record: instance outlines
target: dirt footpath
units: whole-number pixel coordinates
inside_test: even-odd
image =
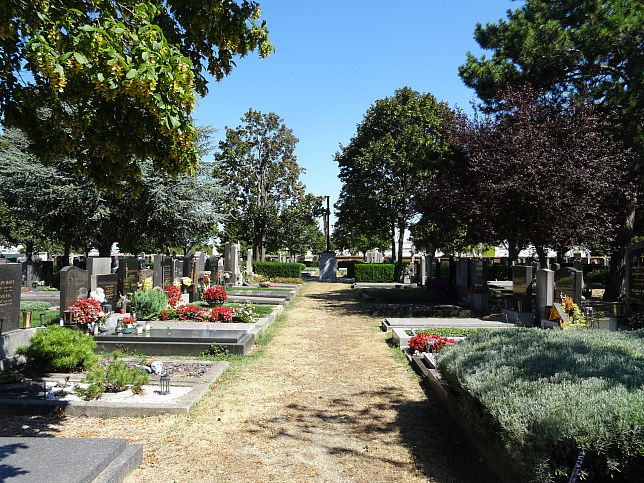
[[[263,354],[231,377],[214,386],[189,415],[146,418],[118,418],[110,419],[70,418],[38,426],[34,420],[24,427],[25,436],[46,433],[59,437],[125,437],[131,442],[144,444],[144,464],[128,478],[127,482],[248,481],[456,481],[492,481],[487,470],[451,423],[438,401],[422,392],[417,376],[393,356],[378,328],[378,319],[363,315],[347,284],[307,283],[288,313],[287,318]]]

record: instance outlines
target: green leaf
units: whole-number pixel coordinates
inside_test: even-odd
[[[154,43],[153,41],[152,48],[155,52],[156,51],[160,50],[163,46],[163,42],[159,41],[155,41]]]
[[[141,55],[143,61],[148,61],[150,55],[148,51],[143,51]]]
[[[126,79],[131,79],[137,76],[137,69],[133,68],[129,70],[126,75]]]
[[[100,73],[97,74],[97,80],[100,82],[104,82],[105,78],[103,74],[103,73],[98,72]]]
[[[89,63],[88,60],[85,55],[79,52],[74,52],[73,55],[75,59],[78,63],[82,65],[86,65]]]

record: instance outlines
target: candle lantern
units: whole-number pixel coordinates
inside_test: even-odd
[[[165,395],[169,394],[170,392],[170,377],[167,373],[160,376],[160,394]]]

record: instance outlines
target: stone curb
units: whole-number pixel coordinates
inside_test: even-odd
[[[223,361],[211,363],[212,367],[197,381],[179,380],[172,380],[172,384],[178,386],[192,386],[191,390],[185,395],[174,402],[165,404],[152,403],[136,405],[124,402],[114,402],[100,398],[92,401],[66,401],[23,399],[0,399],[0,408],[7,413],[14,414],[37,414],[60,413],[71,416],[108,417],[141,417],[168,414],[180,414],[187,413],[195,403],[199,401],[210,387],[224,372],[228,367],[230,363]],[[197,361],[202,364],[208,361]]]
[[[414,370],[426,380],[431,391],[441,402],[445,406],[449,413],[460,429],[477,451],[485,460],[488,466],[500,481],[504,483],[512,483],[520,480],[506,461],[498,451],[488,442],[482,440],[465,422],[464,416],[458,408],[456,399],[448,393],[445,387],[440,374],[436,369],[428,367],[423,357],[407,355]]]

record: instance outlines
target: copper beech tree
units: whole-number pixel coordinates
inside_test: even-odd
[[[495,115],[476,115],[472,120],[461,114],[454,118],[451,129],[451,137],[454,153],[452,163],[442,171],[419,204],[423,213],[423,223],[432,223],[450,229],[459,223],[471,242],[492,242],[507,241],[510,247],[510,259],[516,259],[519,249],[531,244],[535,247],[542,266],[546,266],[546,248],[560,249],[576,246],[607,248],[616,235],[621,207],[633,196],[635,185],[628,177],[629,153],[617,140],[608,138],[605,133],[605,122],[592,105],[576,103],[568,98],[554,98],[528,86],[521,89],[510,89],[498,94],[499,108]]]

